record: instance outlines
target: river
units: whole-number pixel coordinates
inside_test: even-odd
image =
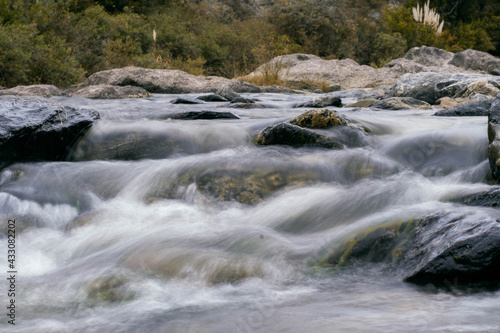
[[[66,162],[14,164],[0,172],[0,219],[16,219],[18,277],[16,326],[8,325],[6,315],[0,317],[2,332],[331,332],[499,332],[500,292],[463,293],[450,282],[448,288],[412,285],[381,264],[359,263],[338,271],[317,265],[317,260],[332,244],[354,230],[393,220],[404,220],[446,209],[461,209],[447,199],[475,190],[488,189],[487,133],[485,117],[432,117],[433,110],[376,111],[346,108],[337,110],[371,131],[360,141],[343,150],[254,145],[253,138],[261,129],[303,113],[307,108],[292,108],[292,104],[309,100],[313,95],[243,94],[270,107],[265,109],[233,109],[220,102],[197,105],[170,104],[171,99],[198,95],[154,95],[153,99],[99,100],[58,97],[51,98],[50,103],[96,108],[103,118],[71,148]],[[269,177],[269,181],[279,184],[261,200],[248,204],[202,193],[194,181],[212,173],[224,179],[224,174]],[[96,153],[98,144],[112,132],[134,130],[181,140],[174,151],[150,151],[148,147],[138,147],[135,155],[118,160]],[[165,119],[169,113],[199,110],[230,111],[241,119],[195,120],[188,121]],[[3,225],[0,248],[8,249]],[[217,184],[210,183],[205,187],[218,194]],[[6,256],[2,255],[0,267],[7,267]],[[1,293],[8,288],[3,278]]]

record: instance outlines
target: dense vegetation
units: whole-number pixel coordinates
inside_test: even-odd
[[[233,77],[245,74],[277,55],[299,52],[310,53],[327,58],[351,58],[362,64],[381,66],[390,60],[401,56],[411,47],[422,45],[434,46],[454,51],[470,48],[489,52],[498,56],[500,52],[500,5],[497,0],[432,0],[431,5],[445,22],[443,33],[438,36],[433,28],[413,20],[411,7],[416,5],[416,1],[401,1],[399,5],[386,6],[387,2],[380,0],[316,0],[276,1],[259,14],[251,5],[249,0],[219,0],[217,8],[209,7],[204,1],[166,0],[0,0],[0,85],[7,86],[44,83],[66,86],[81,81],[84,77],[101,70],[132,65],[153,68],[176,68],[195,74],[215,75]]]

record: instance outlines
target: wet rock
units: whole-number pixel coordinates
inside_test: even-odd
[[[375,99],[364,99],[356,102],[345,106],[349,108],[360,107],[369,107],[373,105],[379,101]]]
[[[215,93],[221,96],[230,101],[231,101],[237,98],[241,98],[242,96],[237,93],[232,89],[228,86],[225,85],[223,86]]]
[[[204,101],[194,99],[184,98],[177,98],[173,100],[170,102],[173,104],[204,104]]]
[[[296,105],[295,107],[299,108],[300,107],[309,107],[322,108],[330,106],[339,107],[342,105],[341,98],[332,95],[328,95],[328,96],[315,97],[310,101]]]
[[[435,113],[434,116],[487,116],[493,100],[481,100],[479,101],[474,101],[459,105],[453,108],[440,110]]]
[[[289,94],[303,94],[303,92],[287,87],[280,86],[274,85],[269,85],[267,86],[261,86],[259,87],[262,93],[270,93]]]
[[[152,95],[144,89],[140,87],[128,86],[118,86],[106,85],[94,85],[80,88],[73,91],[69,91],[68,94],[71,98],[76,96],[94,99],[112,99],[135,98],[139,98],[152,97]]]
[[[470,70],[481,71],[493,75],[500,75],[500,59],[497,58],[485,52],[469,49],[455,54],[449,63],[449,64],[466,69]]]
[[[295,125],[282,123],[267,127],[258,134],[255,140],[258,145],[287,145],[295,147],[305,146],[318,147],[333,149],[342,149],[343,145],[339,143],[336,139],[323,135],[314,132]]]
[[[391,110],[414,109],[431,109],[431,105],[429,103],[410,97],[394,97],[385,99],[378,101],[372,105],[373,108],[380,109]]]
[[[446,211],[411,220],[391,223],[359,231],[339,242],[320,260],[320,264],[328,264],[339,267],[358,261],[387,263],[388,267],[397,269],[405,281],[422,284],[431,283],[442,285],[457,280],[461,283],[477,284],[490,283],[500,284],[500,225],[496,211],[462,209],[454,212]]]
[[[208,120],[215,119],[239,119],[239,117],[233,113],[227,112],[205,111],[188,111],[190,112],[185,112],[168,115],[161,118],[164,119],[172,118],[170,119],[191,120],[204,119]]]
[[[198,96],[196,99],[207,102],[225,102],[229,101],[225,98],[217,94],[208,94],[210,95],[206,95]]]
[[[25,161],[58,161],[64,159],[72,142],[79,136],[82,131],[92,125],[99,117],[98,112],[94,110],[50,104],[46,101],[41,99],[6,96],[0,96],[0,103],[0,150],[0,165],[4,166],[10,163]]]
[[[500,87],[500,77],[477,74],[461,74],[439,73],[420,73],[416,74],[405,74],[394,84],[388,92],[386,97],[411,97],[433,104],[439,99],[445,97],[458,98],[465,97],[470,98],[475,95],[484,93],[491,94],[495,92],[496,87]]]
[[[103,84],[117,86],[125,86],[129,85],[143,88],[151,93],[179,94],[188,93],[213,93],[222,88],[224,85],[237,92],[255,93],[259,93],[260,89],[256,86],[242,80],[236,79],[231,80],[226,78],[209,76],[210,77],[197,76],[178,70],[147,69],[136,67],[126,67],[103,71],[92,74],[80,87]]]
[[[500,95],[495,98],[495,99],[492,103],[490,110],[488,112],[488,136],[489,144],[488,151],[490,168],[492,173],[492,177],[496,182],[500,182]]]
[[[48,98],[54,96],[59,96],[63,95],[63,91],[60,89],[52,85],[34,85],[26,86],[20,85],[22,86],[17,86],[13,88],[0,90],[0,95],[26,96],[37,96],[44,97]]]
[[[464,195],[450,200],[452,202],[460,203],[465,205],[472,206],[476,206],[491,207],[495,208],[500,206],[500,188],[496,186],[486,191],[481,191],[481,192]]]
[[[325,129],[337,126],[355,126],[349,119],[344,116],[333,110],[323,109],[316,110],[307,111],[298,116],[294,118],[288,123],[299,126],[303,128],[320,129]]]
[[[231,104],[236,103],[255,103],[255,100],[243,97],[236,97],[230,101]]]
[[[191,134],[176,128],[169,128],[167,132],[164,128],[152,128],[145,126],[130,124],[124,124],[107,127],[100,126],[93,128],[75,142],[68,157],[69,160],[76,161],[101,160],[125,160],[158,159],[166,158],[174,154],[193,154],[199,152],[199,148]]]

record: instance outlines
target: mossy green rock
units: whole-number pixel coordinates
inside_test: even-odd
[[[344,116],[333,110],[323,109],[317,109],[308,111],[294,118],[289,123],[303,128],[320,129],[325,129],[337,126],[353,126],[352,122]]]

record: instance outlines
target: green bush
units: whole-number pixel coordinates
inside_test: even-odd
[[[78,82],[83,79],[83,72],[75,58],[71,55],[71,51],[63,39],[48,33],[41,36],[34,25],[11,25],[9,26],[0,26],[0,84],[9,87],[18,85],[41,84],[53,84],[59,86],[67,86]]]

